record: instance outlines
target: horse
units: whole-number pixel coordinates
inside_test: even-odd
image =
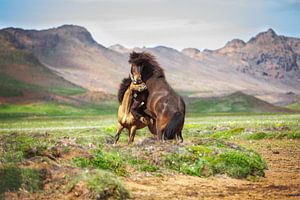
[[[154,126],[156,130],[157,140],[170,139],[174,139],[176,136],[180,143],[183,143],[182,130],[184,125],[185,115],[185,103],[182,97],[177,94],[168,83],[163,70],[158,63],[153,55],[147,52],[137,53],[133,51],[129,57],[129,62],[131,65],[131,77],[133,82],[138,83],[144,82],[146,85],[149,93],[146,104],[146,108],[145,112],[151,116],[154,120]]]
[[[145,119],[147,118],[146,113],[143,117],[139,117],[136,112],[138,111],[132,109],[132,104],[134,91],[140,90],[139,89],[140,85],[132,83],[131,78],[125,78],[120,85],[120,87],[118,93],[118,99],[120,104],[118,110],[118,120],[117,129],[115,137],[114,145],[116,145],[119,139],[121,132],[125,127],[128,131],[128,144],[129,144],[133,143],[136,132],[136,130],[143,128],[147,126],[152,134],[155,134],[155,131],[152,125],[152,123],[150,119]],[[135,98],[139,98],[139,102],[147,98],[148,93],[147,91],[143,91],[138,94]],[[142,113],[145,108],[145,105],[141,105],[138,109]]]

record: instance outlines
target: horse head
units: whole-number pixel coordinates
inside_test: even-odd
[[[151,54],[147,52],[143,52],[139,53],[133,51],[130,55],[129,57],[129,61],[128,61],[131,65],[131,72],[130,76],[134,84],[140,84],[141,82],[145,82],[150,78],[155,75],[158,77],[164,77],[164,74],[162,69],[157,62],[154,56]]]

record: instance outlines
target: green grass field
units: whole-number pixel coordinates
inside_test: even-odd
[[[300,102],[296,102],[296,103],[291,104],[287,106],[288,108],[300,111]]]
[[[175,142],[157,143],[150,139],[151,135],[147,129],[139,130],[136,136],[134,145],[127,146],[127,131],[123,131],[118,146],[114,147],[112,143],[116,129],[117,115],[113,111],[115,105],[103,107],[104,110],[94,113],[86,108],[76,109],[67,106],[63,107],[49,104],[23,107],[1,107],[1,114],[16,112],[30,115],[7,117],[0,119],[0,175],[6,179],[0,179],[1,193],[9,191],[17,191],[21,188],[29,192],[34,198],[38,195],[43,195],[43,181],[47,179],[47,173],[60,172],[61,176],[50,181],[49,186],[53,187],[58,184],[62,194],[72,192],[83,192],[78,187],[82,187],[89,191],[91,198],[108,198],[125,199],[129,197],[130,193],[122,183],[123,177],[129,177],[139,174],[143,176],[150,174],[155,177],[160,177],[179,174],[204,177],[222,174],[234,178],[255,181],[264,176],[268,163],[262,158],[260,154],[254,151],[247,146],[236,145],[242,141],[273,140],[298,140],[300,136],[300,114],[251,114],[247,113],[239,114],[188,114],[183,131],[184,145],[179,145]]]

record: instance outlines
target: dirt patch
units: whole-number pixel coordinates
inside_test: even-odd
[[[130,192],[132,199],[197,199],[300,199],[300,140],[262,140],[254,141],[242,140],[244,141],[225,142],[222,144],[234,149],[241,148],[237,144],[241,145],[242,149],[247,148],[253,149],[262,154],[268,165],[265,178],[260,178],[256,180],[252,181],[230,178],[224,175],[219,175],[206,178],[184,175],[177,172],[167,171],[150,172],[144,171],[130,171],[130,176],[122,178],[123,183]],[[44,174],[43,190],[38,192],[31,193],[22,189],[16,192],[5,192],[5,199],[56,199],[60,200],[71,199],[91,199],[92,195],[83,181],[70,186],[73,180],[84,173],[90,174],[91,171],[85,172],[88,170],[72,166],[72,159],[76,157],[83,157],[88,158],[91,156],[87,147],[82,146],[77,143],[75,138],[64,137],[55,142],[54,146],[50,147],[42,154],[27,159],[21,162],[20,167],[35,169],[41,170]],[[123,151],[132,151],[141,153],[140,158],[149,160],[154,164],[162,162],[160,159],[165,152],[178,152],[185,151],[184,147],[193,144],[201,144],[209,142],[212,139],[206,139],[191,141],[187,141],[183,144],[177,144],[171,141],[160,143],[155,142],[155,140],[149,138],[144,140],[138,141],[136,145],[131,146],[123,145],[116,147],[109,145],[105,148],[119,148]],[[34,135],[38,138],[46,135]]]
[[[133,176],[124,180],[127,187],[132,194],[132,199],[218,199],[300,199],[300,141],[296,140],[271,140],[269,141],[256,141],[255,143],[247,141],[240,142],[243,146],[250,147],[260,152],[267,161],[269,170],[266,171],[266,177],[254,182],[229,178],[224,176],[219,176],[207,178],[202,178],[175,174],[162,177]],[[280,153],[274,154],[274,150]]]

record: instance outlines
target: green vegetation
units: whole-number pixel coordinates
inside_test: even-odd
[[[300,111],[300,101],[292,104],[290,104],[288,105],[287,108],[296,110]]]
[[[144,165],[146,166],[142,166],[140,170],[142,171],[149,172],[155,172],[159,170],[159,167],[154,165]]]
[[[30,91],[41,92],[45,92],[57,94],[62,95],[73,95],[83,93],[87,90],[74,85],[72,88],[71,86],[65,87],[49,87],[37,85],[32,84],[21,81],[16,80],[5,74],[1,73],[0,74],[0,92],[1,96],[8,97],[14,96],[18,96],[22,95],[22,91],[26,90]]]
[[[284,111],[284,109],[272,105],[268,103],[249,95],[247,95],[241,92],[237,92],[227,96],[221,97],[217,97],[202,99],[195,100],[190,103],[187,107],[188,112],[191,113],[225,113],[232,112],[230,113],[241,112],[248,112],[246,113],[258,112],[262,113],[263,112],[273,112]],[[286,113],[289,110],[285,110]]]
[[[187,147],[185,153],[174,153],[167,156],[165,160],[165,163],[168,168],[181,172],[185,174],[197,176],[207,176],[217,174],[226,174],[231,177],[238,178],[245,178],[253,176],[264,176],[264,171],[266,168],[266,164],[263,160],[260,155],[252,151],[247,150],[238,148],[233,148],[225,143],[218,141],[211,140],[204,145],[200,145]]]
[[[244,137],[247,139],[253,140],[268,139],[300,139],[300,132],[290,131],[284,131],[282,132],[274,132],[270,133],[262,132],[253,133],[246,136]]]
[[[231,129],[223,131],[216,132],[211,135],[211,137],[215,138],[224,139],[229,139],[234,137],[240,134],[244,131],[244,128],[234,128],[232,129]]]
[[[3,165],[1,166],[0,167],[0,197],[4,192],[9,191],[16,191],[20,189],[21,187],[26,190],[30,192],[35,192],[41,190],[43,186],[43,175],[42,171],[36,169],[26,168],[20,168],[13,165]]]
[[[51,141],[47,141],[43,140],[40,139],[46,136],[42,134],[35,134],[31,135],[14,133],[13,134],[5,135],[1,135],[0,138],[2,142],[0,142],[0,148],[4,150],[0,158],[0,164],[14,163],[19,162],[26,158],[30,158],[35,156],[39,156],[43,154],[43,153],[51,143]]]
[[[83,194],[83,191],[88,191],[88,198],[96,198],[127,199],[129,194],[118,178],[125,180],[129,177],[144,176],[160,177],[179,173],[188,175],[205,177],[223,174],[235,178],[245,178],[251,181],[263,176],[267,165],[261,155],[249,148],[249,145],[259,141],[248,141],[251,140],[270,139],[283,142],[300,139],[300,114],[236,115],[223,116],[197,115],[191,116],[186,118],[183,134],[185,141],[183,145],[179,145],[172,141],[159,144],[149,138],[143,140],[150,135],[147,129],[139,130],[136,136],[134,145],[126,146],[128,133],[121,134],[119,146],[112,146],[113,138],[116,127],[116,115],[77,115],[50,116],[50,112],[44,116],[0,119],[0,181],[2,192],[9,191],[18,191],[24,189],[30,192],[34,196],[36,192],[43,193],[43,182],[48,171],[61,174],[61,179],[52,180],[46,185],[52,188],[59,184],[60,190],[68,194]],[[35,112],[39,109],[34,109],[31,113]],[[63,107],[59,111],[67,109]],[[16,108],[10,108],[12,112]]]
[[[129,193],[127,190],[118,179],[117,177],[110,173],[102,170],[92,170],[94,171],[85,172],[78,177],[77,177],[69,183],[69,188],[73,188],[80,182],[84,184],[92,193],[92,195],[90,195],[91,199],[125,199],[129,198]]]
[[[28,92],[29,91],[37,92],[50,93],[61,95],[73,95],[83,93],[86,91],[85,89],[75,85],[54,74],[51,70],[41,64],[37,58],[30,52],[25,50],[17,49],[15,48],[4,39],[0,35],[0,96],[7,97],[21,96],[24,91]],[[28,75],[28,79],[37,79],[37,81],[32,84],[28,82],[22,81],[15,77],[24,77],[26,81],[26,78]],[[16,76],[13,77],[9,75],[12,67],[16,68]],[[44,80],[40,81],[37,77],[43,77]]]
[[[50,102],[38,102],[40,103],[22,104],[21,105],[15,104],[4,104],[0,105],[0,118],[25,117],[23,116],[68,116],[89,115],[102,115],[115,113],[117,109],[116,103],[109,102],[98,105],[84,105],[81,107],[77,107],[70,104]]]
[[[88,158],[78,157],[73,160],[77,166],[82,167],[93,167],[101,169],[113,171],[116,174],[120,176],[125,176],[127,173],[125,164],[123,160],[123,159],[118,152],[114,151],[110,152],[106,152],[102,150],[97,150],[93,153],[93,157],[89,159]]]

